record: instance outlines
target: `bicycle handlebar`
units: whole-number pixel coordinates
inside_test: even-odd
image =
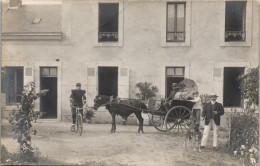
[[[81,107],[76,107],[72,105],[69,105],[72,107],[78,109],[83,109],[83,107],[79,108]]]

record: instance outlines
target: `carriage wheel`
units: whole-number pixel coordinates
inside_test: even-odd
[[[168,111],[166,115],[165,120],[167,131],[173,130],[174,133],[175,131],[179,133],[180,131],[183,132],[184,132],[184,129],[188,129],[187,125],[187,121],[189,120],[191,114],[191,110],[189,108],[182,106],[175,106]]]
[[[151,118],[153,126],[158,130],[164,132],[168,131],[167,130],[164,124],[165,116],[158,115],[154,114],[152,114],[152,120]]]

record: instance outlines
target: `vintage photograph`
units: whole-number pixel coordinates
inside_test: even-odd
[[[1,165],[73,165],[98,166],[258,166],[259,158],[259,88],[260,5],[259,0],[1,0]]]

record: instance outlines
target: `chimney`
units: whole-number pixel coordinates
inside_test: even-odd
[[[9,9],[18,9],[22,4],[22,0],[9,0]]]

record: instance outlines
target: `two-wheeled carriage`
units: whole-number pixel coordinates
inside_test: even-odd
[[[159,102],[161,103],[156,105],[156,100],[150,100],[148,105],[149,111],[152,114],[151,121],[153,125],[157,130],[165,132],[170,130],[178,132],[182,131],[183,133],[183,129],[187,129],[187,124],[189,119],[192,112],[192,108],[194,104],[193,102],[186,100],[173,100],[170,105],[170,108],[167,112],[163,105],[163,102]]]
[[[186,100],[174,100],[171,102],[169,111],[166,111],[166,110],[163,105],[163,101],[151,100],[149,100],[148,107],[148,109],[141,109],[122,102],[124,99],[117,98],[117,100],[114,100],[107,103],[104,105],[108,105],[112,108],[115,108],[124,110],[125,109],[135,111],[141,111],[148,114],[153,125],[157,130],[165,132],[168,131],[173,130],[171,131],[177,132],[184,131],[184,129],[187,129],[187,124],[189,119],[192,112],[192,108],[194,104],[193,102]],[[159,102],[160,104],[157,103]]]

